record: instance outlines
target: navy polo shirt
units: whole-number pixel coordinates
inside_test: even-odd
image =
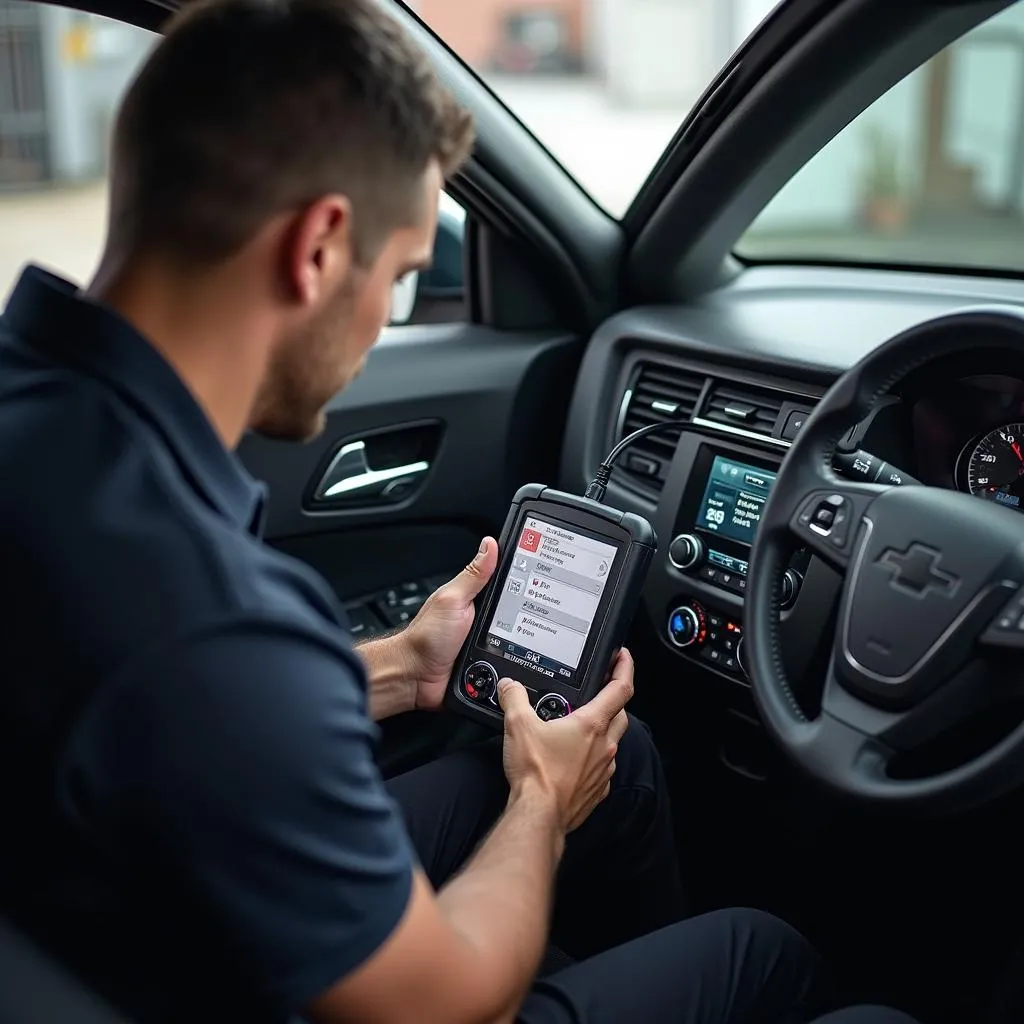
[[[267,547],[258,536],[262,492],[220,440],[184,383],[150,344],[115,312],[80,296],[72,284],[30,267],[15,286],[0,325],[0,907],[138,1021],[284,1021],[370,956],[395,928],[409,900],[413,858],[399,813],[387,795],[374,762],[375,727],[368,718],[365,676],[333,592],[310,568]]]

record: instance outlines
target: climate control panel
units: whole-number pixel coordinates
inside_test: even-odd
[[[737,618],[714,611],[693,600],[684,600],[671,609],[668,616],[666,631],[669,642],[687,656],[735,677],[741,681],[745,679],[745,672],[741,662],[743,629],[742,624]]]

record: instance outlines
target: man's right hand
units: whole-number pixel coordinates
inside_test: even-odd
[[[406,913],[386,942],[366,962],[312,1004],[307,1015],[319,1024],[356,1020],[389,1024],[415,1019],[419,1024],[472,1024],[513,1020],[540,962],[549,931],[552,889],[565,834],[580,825],[609,791],[618,743],[628,726],[624,707],[633,694],[633,661],[624,649],[617,657],[610,682],[590,703],[563,719],[545,723],[536,716],[522,685],[504,679],[500,686],[505,718],[504,768],[512,789],[510,803],[488,837],[464,868],[436,894],[420,868],[416,870]]]
[[[499,698],[504,714],[503,765],[514,798],[539,792],[553,800],[559,822],[567,833],[580,826],[609,792],[618,744],[627,727],[628,719],[624,709],[633,694],[634,662],[624,647],[617,656],[609,682],[588,704],[562,719],[546,723],[538,718],[522,685],[510,679],[499,681]]]

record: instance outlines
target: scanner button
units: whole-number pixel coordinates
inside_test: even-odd
[[[549,721],[562,718],[571,713],[572,709],[567,700],[559,694],[549,693],[538,700],[535,710],[539,718],[543,721]]]
[[[463,675],[462,688],[465,695],[472,701],[476,703],[482,703],[487,702],[496,703],[496,694],[498,678],[495,670],[488,662],[480,661],[468,666]]]

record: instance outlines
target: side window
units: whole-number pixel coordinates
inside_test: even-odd
[[[442,191],[432,266],[424,273],[408,275],[395,286],[392,297],[391,325],[396,326],[415,323],[450,322],[464,318],[463,244],[466,218],[465,210],[446,192]]]
[[[1024,3],[1017,2],[967,33],[880,97],[807,163],[757,218],[737,245],[738,255],[749,260],[816,261],[1024,270]]]
[[[152,33],[108,19],[29,0],[0,0],[0,307],[27,261],[37,262],[79,283],[86,283],[98,261],[105,231],[107,168],[110,134],[121,96],[158,37]],[[396,287],[392,307],[393,324],[460,319],[463,315],[462,247],[466,212],[445,193],[442,198],[433,266],[425,274],[413,275]]]
[[[26,0],[0,0],[0,302],[5,298],[25,262],[36,261],[78,282],[86,280],[96,265],[105,229],[108,140],[119,98],[157,37],[152,33],[103,18]]]

